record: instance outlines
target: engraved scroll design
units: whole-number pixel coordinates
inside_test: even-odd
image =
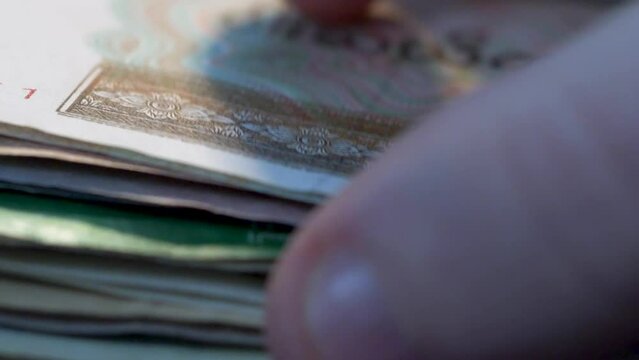
[[[111,125],[202,144],[212,147],[274,161],[290,166],[342,174],[349,174],[363,167],[387,147],[389,138],[398,131],[399,125],[393,122],[387,123],[369,115],[345,114],[338,111],[321,111],[316,115],[303,114],[302,118],[297,118],[294,111],[280,110],[288,104],[277,105],[265,94],[244,89],[228,89],[217,85],[212,88],[197,86],[176,86],[173,81],[145,81],[145,75],[137,75],[131,70],[124,70],[125,74],[115,72],[115,77],[110,80],[109,75],[114,75],[112,68],[106,70],[86,88],[62,113],[68,115]],[[372,123],[371,129],[357,123]]]
[[[85,106],[92,106],[102,110],[114,110],[108,102],[128,108],[153,120],[174,120],[178,122],[184,120],[206,122],[214,134],[232,138],[248,139],[247,133],[251,132],[275,141],[300,154],[310,156],[324,156],[335,155],[344,157],[365,158],[375,156],[377,152],[363,146],[359,146],[332,133],[324,127],[308,127],[294,128],[280,125],[276,126],[264,125],[253,121],[260,118],[260,114],[247,110],[240,110],[232,113],[231,117],[223,116],[201,106],[191,104],[186,100],[175,94],[167,93],[153,93],[148,95],[132,92],[111,92],[102,90],[93,92],[94,95],[82,100],[81,104]]]

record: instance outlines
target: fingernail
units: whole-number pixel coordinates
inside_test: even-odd
[[[337,255],[332,255],[320,265],[312,276],[306,304],[306,315],[310,335],[318,352],[323,359],[339,360],[344,359],[408,359],[407,347],[402,342],[384,299],[384,295],[373,268],[363,259],[351,253],[342,253]]]

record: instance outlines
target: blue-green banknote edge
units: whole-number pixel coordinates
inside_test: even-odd
[[[5,238],[15,242],[63,249],[86,250],[127,255],[180,260],[207,261],[273,261],[280,254],[288,236],[288,231],[261,224],[228,222],[222,219],[211,221],[200,219],[191,219],[146,211],[131,210],[125,207],[117,207],[85,202],[4,191],[0,191],[0,238]]]

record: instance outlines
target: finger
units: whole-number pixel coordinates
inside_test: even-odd
[[[348,23],[362,18],[365,14],[372,0],[293,0],[294,5],[303,13],[314,19],[323,23]]]
[[[613,21],[570,46],[435,115],[402,140],[381,161],[356,180],[348,190],[319,213],[298,236],[280,264],[269,286],[268,336],[272,351],[280,359],[387,359],[430,358],[434,359],[501,358],[591,358],[601,351],[636,340],[639,293],[639,195],[635,187],[639,180],[639,101],[639,53],[634,36],[639,30],[639,6],[633,6]]]

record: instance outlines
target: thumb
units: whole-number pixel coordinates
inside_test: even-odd
[[[637,340],[639,288],[639,193],[639,126],[635,117],[639,112],[639,49],[634,36],[639,32],[639,6],[633,5],[608,24],[570,46],[439,113],[397,143],[387,155],[353,183],[344,194],[330,203],[298,234],[276,272],[269,289],[268,335],[273,353],[280,359],[398,359],[421,358],[446,359],[489,358],[591,358],[602,351]]]

